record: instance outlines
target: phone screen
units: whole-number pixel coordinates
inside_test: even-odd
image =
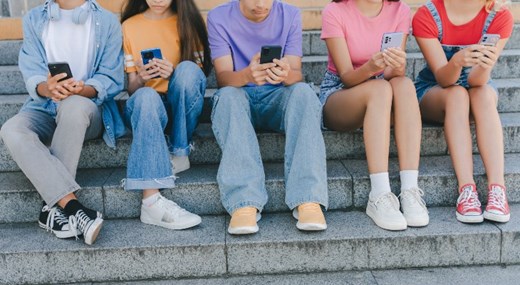
[[[72,74],[69,64],[65,62],[57,62],[53,63],[48,63],[49,73],[50,71],[51,76],[55,76],[62,73],[66,73],[68,75],[64,78],[59,80],[58,82],[65,80],[66,80],[73,77]]]
[[[279,59],[281,58],[282,48],[281,46],[263,46],[261,49],[261,53],[260,64],[268,63],[273,62],[274,58]]]

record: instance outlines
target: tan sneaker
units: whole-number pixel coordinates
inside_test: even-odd
[[[327,229],[327,226],[325,218],[320,206],[318,203],[305,203],[300,205],[293,210],[293,217],[298,220],[296,225],[298,229],[305,231],[319,231]]]
[[[236,235],[251,234],[258,232],[259,229],[257,225],[257,221],[259,221],[261,217],[260,213],[258,213],[256,208],[252,207],[244,207],[238,209],[233,212],[230,223],[228,229],[228,233]]]

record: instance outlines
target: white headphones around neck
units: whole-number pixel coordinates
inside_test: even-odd
[[[85,9],[80,6],[81,7],[76,7],[73,11],[72,20],[74,24],[80,25],[85,23],[89,17],[90,9]],[[57,21],[61,18],[60,11],[60,7],[55,1],[51,0],[49,4],[49,13],[48,11],[49,20],[53,21]]]

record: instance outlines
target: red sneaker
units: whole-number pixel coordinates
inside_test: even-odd
[[[488,199],[487,205],[483,215],[485,219],[497,222],[508,222],[510,219],[510,211],[506,195],[506,191],[505,187],[497,184],[493,184],[489,186]]]
[[[465,223],[479,223],[483,222],[482,210],[481,209],[481,204],[478,198],[478,194],[476,190],[476,184],[466,184],[461,187],[459,196],[457,200],[457,207],[456,216],[458,221]]]

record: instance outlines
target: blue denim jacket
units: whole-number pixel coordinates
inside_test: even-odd
[[[116,16],[112,13],[103,9],[95,0],[88,0],[95,25],[95,45],[94,65],[85,84],[94,87],[98,96],[92,99],[102,110],[102,116],[105,129],[103,138],[109,147],[115,148],[117,138],[123,136],[126,132],[124,124],[114,99],[124,88],[124,78],[122,44],[122,34],[121,27]],[[31,10],[23,19],[23,29],[24,35],[23,44],[19,54],[19,67],[23,76],[29,96],[22,109],[33,109],[43,111],[54,117],[56,116],[56,105],[51,99],[39,96],[36,91],[37,84],[47,81],[48,70],[46,54],[42,38],[43,31],[49,21],[49,5],[52,0],[47,0],[44,4]]]

